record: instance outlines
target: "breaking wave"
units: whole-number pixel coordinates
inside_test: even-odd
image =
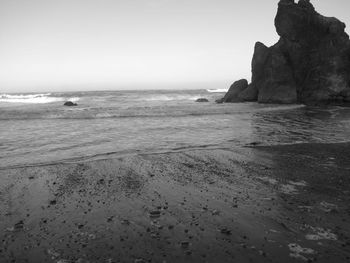
[[[51,93],[44,93],[42,94],[21,94],[17,95],[3,94],[0,95],[0,102],[15,103],[39,104],[51,103],[55,102],[68,101],[66,100],[72,101],[74,102],[79,101],[80,98],[76,97],[71,98],[61,97],[50,97]]]
[[[208,92],[213,93],[225,93],[229,90],[227,89],[207,89]]]

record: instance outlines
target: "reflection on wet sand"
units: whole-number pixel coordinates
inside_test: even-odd
[[[291,144],[296,143],[324,143],[341,142],[346,141],[350,133],[350,121],[348,117],[350,114],[350,110],[346,109],[333,108],[323,108],[301,107],[285,111],[276,111],[271,114],[271,112],[265,111],[258,112],[252,115],[251,124],[252,134],[251,141],[258,144],[267,145]]]
[[[348,158],[350,154],[350,143],[340,144],[303,144],[267,147],[263,146],[256,147],[252,152],[252,158],[257,162],[264,163],[269,167],[267,175],[259,178],[267,185],[276,193],[280,208],[278,215],[284,223],[286,227],[292,231],[298,243],[290,245],[291,256],[306,261],[313,259],[324,262],[333,258],[330,247],[339,249],[339,254],[343,257],[340,262],[349,260],[349,254],[343,248],[349,246],[350,226],[348,221],[350,193],[350,180],[348,176],[350,169]]]

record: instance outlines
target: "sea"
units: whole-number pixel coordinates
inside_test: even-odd
[[[330,106],[323,108],[300,105],[281,105],[250,103],[216,104],[215,100],[224,96],[225,90],[204,90],[154,90],[67,92],[44,93],[0,94],[0,169],[86,160],[141,153],[158,153],[179,151],[189,149],[210,149],[242,147],[252,145],[272,145],[306,143],[327,143],[346,142],[350,140],[350,108]],[[77,102],[78,106],[72,107],[62,106],[67,101]],[[194,102],[199,98],[207,98],[209,102],[202,103]]]

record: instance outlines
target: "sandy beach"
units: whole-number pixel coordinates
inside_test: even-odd
[[[7,169],[0,170],[0,223],[2,244],[0,250],[0,262],[250,262],[348,262],[350,258],[349,186],[350,162],[350,143],[333,144],[302,144],[264,147],[252,146],[230,149],[220,148],[187,149],[171,152],[110,156],[106,159]]]

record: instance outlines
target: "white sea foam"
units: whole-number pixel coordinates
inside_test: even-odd
[[[258,110],[259,112],[266,111],[274,111],[287,110],[291,110],[305,107],[305,105],[301,104],[282,105],[274,104],[276,105],[268,106],[263,108],[259,108]]]
[[[0,102],[15,103],[37,104],[41,104],[57,102],[66,101],[71,101],[75,102],[80,100],[79,99],[78,97],[69,98],[61,97],[50,97],[51,93],[44,93],[42,94],[25,94],[27,95],[21,94],[17,95],[3,94],[0,95]]]
[[[228,89],[207,89],[208,92],[213,93],[224,93],[228,91]]]
[[[50,96],[52,94],[50,93],[44,93],[42,94],[33,94],[21,95],[23,94],[18,95],[2,94],[0,96],[1,99],[28,99],[42,97]]]

